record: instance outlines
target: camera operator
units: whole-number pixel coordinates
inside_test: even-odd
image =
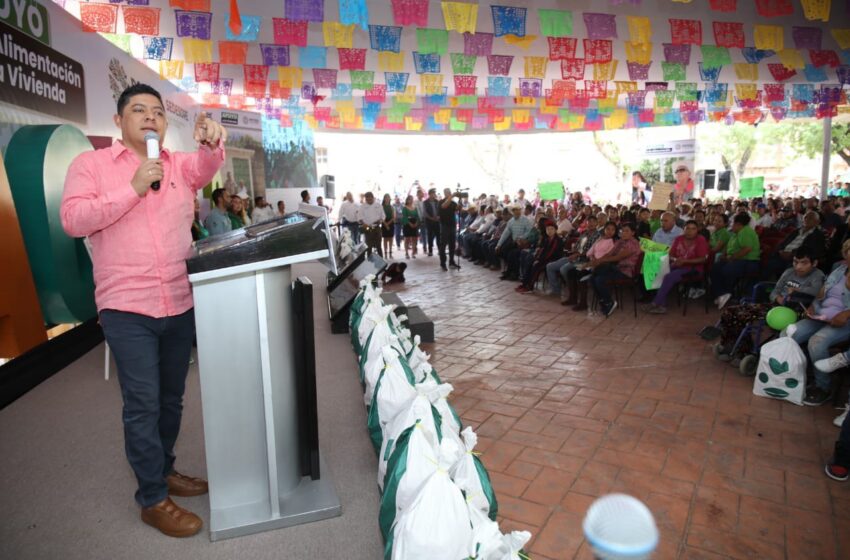
[[[441,267],[444,271],[448,270],[446,263],[446,247],[448,246],[449,253],[448,257],[449,267],[460,269],[459,265],[455,262],[456,254],[457,218],[458,203],[453,200],[456,196],[460,199],[460,193],[452,193],[451,189],[447,188],[444,191],[444,197],[440,202],[438,212],[439,216],[440,232],[438,240],[438,249]]]
[[[372,192],[367,192],[365,195],[365,201],[361,206],[358,213],[361,229],[363,232],[368,251],[370,257],[375,250],[379,256],[383,257],[381,245],[381,225],[384,219],[385,214],[382,206],[375,198]]]

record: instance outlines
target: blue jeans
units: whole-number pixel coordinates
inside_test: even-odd
[[[833,327],[826,323],[809,319],[804,319],[795,323],[797,329],[792,338],[801,346],[808,342],[808,353],[812,364],[818,360],[830,357],[829,348],[850,338],[850,321],[842,327]],[[830,374],[819,370],[813,366],[816,386],[825,391],[830,391],[831,385],[831,379]]]
[[[138,314],[104,309],[100,314],[100,320],[107,342],[116,361],[123,402],[123,419],[126,457],[137,478],[138,489],[135,495],[136,501],[144,508],[166,499],[168,492],[165,477],[172,472],[175,458],[174,447],[181,425],[183,396],[195,329],[193,309],[173,317],[154,318]]]
[[[553,294],[559,294],[561,289],[561,280],[560,271],[561,267],[569,263],[568,257],[562,257],[546,265],[546,272],[549,288]]]
[[[600,303],[607,306],[612,303],[611,291],[609,286],[609,282],[626,278],[628,278],[625,274],[620,271],[616,264],[606,263],[595,268],[592,273],[589,281],[592,285]]]

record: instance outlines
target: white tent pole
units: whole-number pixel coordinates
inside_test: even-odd
[[[828,177],[830,166],[831,142],[832,123],[831,116],[826,116],[823,120],[823,142],[822,165],[822,173],[820,195],[821,202],[827,198]]]

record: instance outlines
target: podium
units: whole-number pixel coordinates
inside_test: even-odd
[[[199,242],[187,264],[194,297],[210,506],[210,540],[215,541],[340,516],[341,508],[333,484],[319,454],[313,327],[312,285],[306,277],[292,281],[291,264],[314,260],[325,261],[335,271],[334,248],[324,208],[311,214],[303,208],[297,213]]]

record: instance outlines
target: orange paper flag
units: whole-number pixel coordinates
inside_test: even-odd
[[[242,31],[242,22],[237,0],[230,0],[230,10],[229,27],[231,32],[236,36],[241,35]]]

